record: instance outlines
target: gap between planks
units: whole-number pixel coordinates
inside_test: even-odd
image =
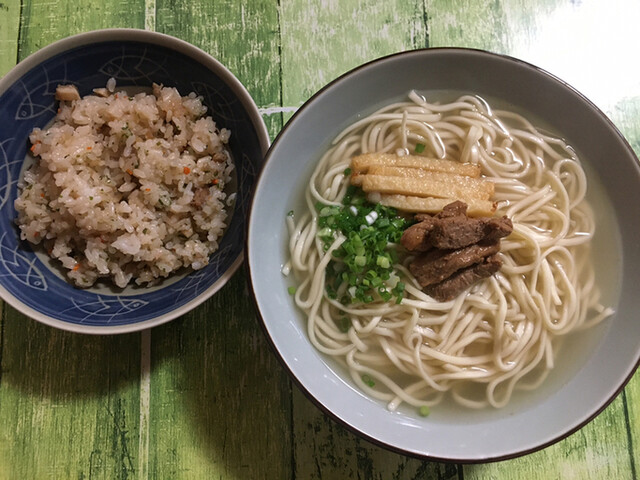
[[[147,480],[149,472],[148,466],[149,456],[150,414],[150,403],[151,377],[150,373],[151,367],[151,329],[145,329],[141,333],[140,383],[140,402],[139,409],[140,413],[139,424],[138,470],[138,478],[141,480]]]

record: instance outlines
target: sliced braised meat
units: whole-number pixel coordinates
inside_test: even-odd
[[[410,252],[427,252],[433,247],[441,249],[455,249],[465,247],[480,242],[492,242],[509,235],[513,229],[512,221],[505,216],[501,218],[491,217],[467,217],[466,212],[467,206],[464,202],[457,201],[448,205],[439,213],[433,216],[426,214],[419,214],[414,217],[419,222],[408,228],[401,239],[402,245]]]
[[[490,276],[497,272],[501,267],[502,263],[497,254],[488,257],[480,263],[471,266],[457,272],[448,278],[436,284],[428,286],[424,289],[425,293],[437,300],[442,302],[452,300],[470,286],[482,279]]]
[[[423,255],[418,256],[409,266],[411,272],[423,288],[441,282],[460,270],[481,262],[487,257],[499,252],[500,247],[498,242],[493,242],[488,244],[475,244],[464,248],[453,250],[434,250]]]
[[[435,223],[435,219],[431,216],[427,216],[424,220],[409,227],[404,231],[401,240],[401,244],[408,250],[412,252],[425,252],[433,248],[429,241],[429,235]]]
[[[194,193],[193,200],[192,200],[195,206],[199,208],[208,200],[211,194],[208,188],[199,188],[201,189],[197,189]]]
[[[426,293],[440,301],[450,300],[479,280],[489,276],[499,270],[501,262],[497,254],[500,249],[500,239],[509,235],[513,230],[513,224],[508,217],[467,217],[467,206],[464,202],[456,201],[445,206],[443,210],[436,215],[418,214],[414,217],[418,222],[405,230],[400,242],[406,249],[416,255],[410,264],[409,269]]]
[[[512,221],[505,216],[500,218],[490,217],[471,218],[464,216],[453,216],[438,221],[429,229],[429,242],[437,248],[446,249],[454,249],[468,246],[481,241],[495,241],[510,234],[513,229]]]
[[[435,215],[436,218],[445,219],[443,218],[457,217],[461,216],[466,217],[467,208],[467,204],[461,201],[454,201],[444,207],[442,211]]]

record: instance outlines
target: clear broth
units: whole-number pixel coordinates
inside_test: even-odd
[[[464,407],[446,398],[432,409],[425,421],[450,424],[464,424],[485,422],[531,408],[562,389],[585,365],[593,351],[597,349],[610,326],[611,317],[600,324],[590,329],[568,334],[556,351],[555,365],[541,385],[533,391],[515,389],[506,407],[498,409],[488,407],[476,410]],[[588,153],[580,151],[569,139],[568,143],[575,148],[587,176],[587,200],[592,208],[595,219],[596,231],[591,244],[591,259],[596,277],[596,281],[601,293],[601,304],[614,308],[618,305],[622,266],[620,232],[612,204],[594,170],[590,165]],[[494,110],[508,110],[522,115],[538,128],[559,138],[564,138],[556,129],[539,118],[512,105],[495,98],[482,96]],[[450,102],[468,92],[440,91],[420,92],[432,103],[436,97],[440,103]],[[330,367],[338,376],[351,384],[350,374],[336,359],[326,358]],[[406,415],[414,418],[418,417],[415,407],[402,404],[394,414]],[[479,384],[471,386],[481,394],[484,386]],[[372,108],[371,112],[394,102],[390,101]],[[360,394],[367,395],[357,387],[353,386]],[[363,119],[364,115],[359,115],[353,121]],[[406,97],[394,99],[398,101],[406,101]]]

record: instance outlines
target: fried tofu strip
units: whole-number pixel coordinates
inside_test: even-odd
[[[478,192],[482,192],[489,198],[495,194],[495,187],[493,182],[480,179],[446,173],[444,172],[430,171],[418,168],[398,167],[392,167],[379,165],[375,165],[370,167],[367,174],[356,174],[352,176],[351,183],[355,185],[361,185],[363,178],[367,175],[376,175],[388,177],[399,177],[419,179],[425,179],[429,181],[438,181],[448,183],[455,183],[462,186],[463,185]]]
[[[445,206],[455,201],[455,199],[451,198],[418,197],[395,194],[383,194],[373,193],[368,195],[368,200],[373,203],[379,203],[383,205],[407,212],[416,213],[424,213],[435,214],[443,210]],[[496,203],[491,201],[474,199],[467,202],[467,215],[474,217],[487,216],[493,216],[497,207]]]
[[[408,212],[436,214],[447,205],[458,199],[468,204],[468,216],[493,216],[498,205],[490,200],[495,192],[495,185],[490,181],[480,178],[481,172],[479,165],[465,164],[450,160],[436,159],[414,155],[400,156],[388,153],[370,153],[353,157],[351,163],[351,183],[362,188],[368,195],[368,200]]]
[[[358,174],[367,173],[372,166],[377,165],[397,167],[417,168],[432,171],[443,172],[470,177],[479,178],[481,173],[479,165],[465,164],[450,160],[437,159],[414,155],[399,156],[394,154],[386,153],[367,153],[352,158],[351,163],[351,167],[353,172]]]
[[[432,172],[424,178],[418,178],[391,176],[373,175],[365,174],[362,178],[361,188],[366,192],[374,192],[407,195],[421,197],[452,198],[468,202],[475,199],[484,200],[489,200],[495,191],[493,183],[456,175],[446,174],[439,172]]]

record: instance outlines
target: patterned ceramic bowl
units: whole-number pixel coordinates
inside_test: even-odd
[[[21,62],[0,81],[0,188],[0,296],[12,306],[34,319],[55,327],[85,333],[122,333],[156,326],[185,313],[207,299],[223,286],[241,264],[246,213],[253,184],[269,142],[267,131],[255,104],[245,88],[223,65],[203,51],[181,40],[161,34],[139,30],[109,29],[77,35],[51,44]],[[61,83],[77,85],[81,95],[90,94],[93,88],[104,87],[110,78],[115,78],[118,87],[150,87],[153,82],[175,87],[184,95],[192,91],[202,96],[214,121],[232,131],[230,147],[236,168],[237,186],[236,204],[218,250],[211,256],[209,265],[201,270],[170,277],[160,285],[148,288],[134,287],[115,289],[104,285],[87,289],[74,288],[47,258],[19,239],[14,204],[18,191],[17,185],[28,156],[28,135],[34,127],[45,127],[56,114],[55,89]]]

